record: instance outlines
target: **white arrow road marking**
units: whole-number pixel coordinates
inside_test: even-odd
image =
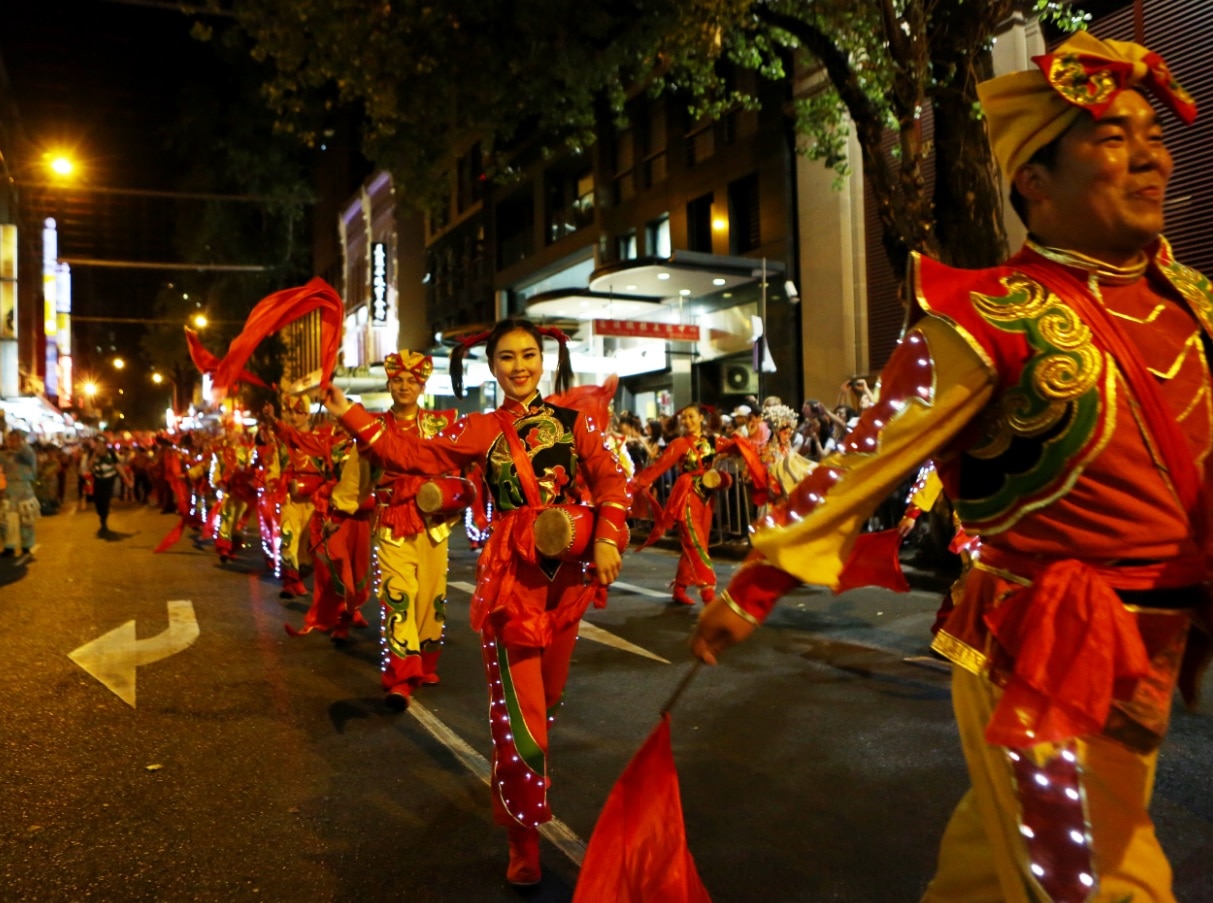
[[[172,600],[167,602],[169,624],[167,629],[158,635],[142,640],[136,638],[135,620],[130,621],[69,653],[71,659],[132,707],[136,707],[136,670],[138,666],[153,663],[183,650],[195,641],[200,633],[192,603],[188,600]]]
[[[469,770],[486,784],[490,786],[490,766],[486,759],[477,752],[443,722],[414,699],[410,701],[408,710],[431,735],[450,750]],[[586,843],[562,821],[555,818],[539,827],[540,833],[550,841],[576,865],[581,866],[586,850]]]
[[[669,660],[630,642],[602,628],[592,624],[582,619],[579,626],[579,637],[666,664],[670,664]],[[474,585],[460,581],[450,581],[447,586],[462,590],[470,594],[474,593],[475,589]]]

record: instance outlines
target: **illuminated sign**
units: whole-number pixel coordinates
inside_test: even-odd
[[[382,242],[374,242],[371,247],[371,321],[373,325],[385,325],[388,321],[387,279],[387,262],[386,245]]]
[[[54,218],[47,218],[44,223],[43,234],[43,280],[45,347],[45,391],[48,396],[57,397],[59,393],[58,378],[58,343],[52,339],[56,335],[58,323],[58,307],[56,301],[58,283],[57,240],[56,224]]]
[[[610,319],[595,319],[593,323],[594,333],[599,336],[618,337],[637,337],[667,340],[696,342],[700,340],[700,329],[698,325]]]
[[[11,224],[0,224],[0,339],[15,339],[17,335],[16,310],[17,288],[17,227]]]

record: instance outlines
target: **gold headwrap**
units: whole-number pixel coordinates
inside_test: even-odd
[[[305,393],[295,394],[284,395],[282,399],[282,408],[284,413],[303,414],[310,413],[312,408],[312,401],[309,395]]]
[[[1039,68],[1005,75],[977,85],[977,91],[987,119],[991,147],[1005,178],[1009,181],[1035,152],[1061,136],[1085,109],[1098,120],[1121,91],[1142,85],[1188,125],[1197,116],[1194,99],[1175,80],[1161,56],[1138,44],[1111,40],[1102,41],[1085,32],[1077,32],[1053,53],[1032,58]]]
[[[384,368],[389,380],[394,377],[404,372],[410,372],[422,382],[426,382],[433,371],[433,357],[407,349],[402,349],[397,353],[388,354],[384,361]]]

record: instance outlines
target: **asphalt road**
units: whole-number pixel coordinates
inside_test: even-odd
[[[478,643],[466,621],[475,557],[458,537],[452,551],[448,639],[438,686],[421,689],[408,713],[392,713],[382,704],[377,675],[377,620],[339,648],[322,635],[288,638],[282,622],[302,625],[303,601],[285,605],[251,553],[221,566],[211,549],[185,538],[166,555],[150,551],[175,521],[150,509],[118,506],[109,520],[117,535],[99,539],[93,514],[68,512],[41,520],[36,560],[22,567],[0,562],[0,700],[0,900],[567,901],[577,878],[579,853],[616,778],[657,721],[659,708],[690,667],[685,641],[696,612],[664,601],[675,558],[660,550],[631,555],[607,609],[588,613],[588,623],[641,649],[633,652],[581,635],[553,740],[551,804],[560,824],[543,840],[544,882],[526,894],[505,885],[505,833],[491,823],[485,774],[489,745]],[[720,668],[700,670],[674,710],[672,732],[690,849],[714,901],[916,901],[933,872],[939,836],[967,781],[952,720],[946,667],[905,659],[924,655],[938,592],[855,591],[838,597],[805,587]],[[1213,719],[1177,710],[1160,762],[1153,812],[1183,901],[1213,901]],[[133,707],[68,655],[132,620],[145,659],[136,670]],[[175,630],[169,631],[169,601],[188,600],[199,630],[193,642],[180,604]]]

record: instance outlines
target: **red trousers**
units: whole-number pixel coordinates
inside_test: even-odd
[[[533,826],[552,819],[547,803],[549,731],[565,687],[572,653],[576,642],[581,612],[568,612],[567,624],[553,631],[549,642],[540,648],[509,645],[499,639],[508,622],[503,611],[492,613],[481,629],[482,649],[488,683],[493,754],[491,782],[494,820],[499,824]],[[517,571],[517,590],[543,602],[548,612],[567,606],[585,607],[581,564],[564,563],[551,582],[537,566],[519,565]]]

